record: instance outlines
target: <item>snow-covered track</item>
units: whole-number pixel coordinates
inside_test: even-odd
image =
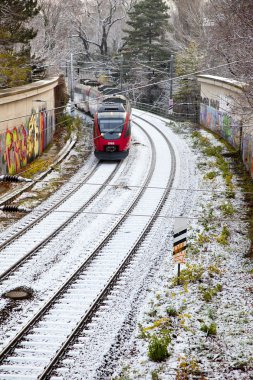
[[[38,207],[35,211],[31,216],[31,218],[24,218],[24,222],[23,225],[19,225],[18,229],[12,231],[7,234],[3,234],[0,238],[0,251],[1,251],[19,237],[45,217],[64,202],[68,198],[81,188],[80,187],[88,181],[96,171],[98,167],[99,163],[97,163],[85,177],[83,180],[76,185],[74,182],[70,182],[64,189],[62,192],[58,192],[58,194],[51,203],[46,209]]]
[[[133,204],[127,208],[118,222],[103,241],[69,280],[51,299],[43,309],[33,318],[1,353],[0,379],[37,379],[48,378],[54,365],[64,353],[69,344],[90,319],[99,306],[103,299],[110,291],[148,233],[157,218],[170,191],[173,181],[175,170],[175,155],[171,145],[164,134],[157,130],[157,134],[162,141],[162,152],[156,152],[157,160],[153,159],[146,181]],[[160,189],[154,186],[160,183]]]
[[[75,219],[97,197],[111,180],[121,165],[119,163],[114,165],[108,173],[103,184],[96,187],[90,185],[90,192],[87,191],[88,186],[88,182],[102,165],[98,164],[87,176],[83,181],[74,187],[71,191],[66,194],[64,198],[55,203],[44,213],[37,215],[33,221],[25,226],[11,238],[0,246],[0,280],[2,281],[39,250]],[[64,212],[64,210],[68,210],[71,203],[72,212]],[[46,230],[45,226],[50,226]]]

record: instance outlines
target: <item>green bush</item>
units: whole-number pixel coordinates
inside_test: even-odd
[[[224,215],[226,216],[233,215],[235,211],[234,208],[231,203],[226,203],[222,205],[221,204],[220,208]]]
[[[204,301],[209,302],[212,300],[213,294],[211,291],[205,290],[203,293],[203,297]]]
[[[232,178],[232,174],[229,171],[229,165],[227,161],[221,156],[220,156],[216,158],[216,166],[221,170],[223,174],[223,178],[224,178],[228,175],[231,175]]]
[[[204,179],[210,179],[211,180],[215,178],[218,174],[219,173],[215,171],[211,171],[207,173],[204,177]]]
[[[172,307],[168,307],[166,310],[166,311],[168,315],[168,316],[175,317],[179,314],[178,313],[176,309]]]
[[[159,362],[165,360],[169,355],[168,350],[167,352],[167,347],[170,342],[170,341],[169,337],[158,337],[154,335],[154,336],[151,337],[148,348],[148,356],[152,361]]]
[[[204,149],[204,153],[209,156],[213,156],[220,157],[222,149],[222,147],[220,146],[210,146],[212,145],[209,146]]]
[[[199,367],[199,365],[196,359],[195,358],[187,357],[179,357],[178,363],[178,367],[176,375],[176,380],[181,380],[200,379],[205,380],[205,378],[202,372]]]
[[[204,301],[209,302],[211,301],[213,297],[217,295],[217,293],[222,291],[222,286],[221,284],[217,284],[214,288],[209,288],[199,287],[200,292],[201,291]]]
[[[227,245],[228,243],[228,239],[230,235],[230,233],[228,227],[225,225],[222,230],[221,235],[216,239],[218,243],[222,244],[223,245]]]
[[[195,138],[201,138],[202,136],[200,132],[198,131],[193,131],[192,133],[192,137]]]
[[[204,268],[200,265],[195,264],[189,265],[191,264],[186,264],[186,268],[182,270],[181,270],[179,278],[179,283],[183,285],[187,285],[191,282],[195,283],[201,279],[204,272]],[[178,278],[177,276],[173,278],[172,283],[174,286],[178,284]]]
[[[157,371],[152,371],[151,375],[152,379],[153,380],[159,380],[159,377]]]
[[[217,333],[217,326],[213,321],[209,326],[205,324],[202,325],[200,329],[208,335],[206,336],[212,335],[216,335]]]
[[[226,191],[226,198],[230,199],[234,199],[235,197],[235,192],[231,189],[233,189],[233,186],[229,186],[229,190]]]
[[[214,265],[209,265],[207,269],[208,269],[208,273],[210,277],[211,276],[214,274],[221,275],[221,270],[216,266],[218,265],[212,264]]]

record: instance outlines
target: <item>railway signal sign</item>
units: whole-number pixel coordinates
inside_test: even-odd
[[[169,103],[168,112],[169,114],[173,114],[173,99],[169,99]]]
[[[184,218],[175,221],[174,230],[174,234],[173,255],[173,259],[176,264],[178,264],[178,279],[180,275],[180,264],[185,264],[186,262],[186,258],[187,238],[187,231],[188,219]]]

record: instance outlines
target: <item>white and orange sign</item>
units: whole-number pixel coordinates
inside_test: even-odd
[[[187,228],[188,220],[186,219],[180,219],[175,222],[174,233],[173,255],[173,259],[175,263],[181,264],[185,264],[186,262],[186,258],[187,238]]]

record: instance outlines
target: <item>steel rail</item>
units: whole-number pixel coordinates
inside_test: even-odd
[[[132,203],[121,217],[117,223],[98,246],[85,261],[66,282],[61,287],[49,300],[45,306],[29,321],[27,325],[23,327],[20,331],[2,351],[0,354],[0,365],[6,357],[15,349],[15,347],[22,338],[34,325],[49,309],[53,304],[66,290],[78,275],[86,269],[98,254],[103,247],[112,237],[115,232],[120,226],[124,221],[135,206],[143,194],[146,190],[145,186],[141,188],[140,189],[133,203]],[[147,135],[151,145],[154,158],[151,164],[148,175],[145,181],[145,185],[150,181],[155,168],[155,150],[153,142],[148,135]]]
[[[168,143],[171,155],[172,165],[171,173],[168,182],[167,188],[160,200],[154,214],[148,223],[145,230],[144,230],[135,243],[135,245],[123,262],[117,272],[112,276],[110,281],[106,288],[97,297],[93,302],[92,306],[82,319],[78,325],[72,333],[70,337],[56,354],[44,371],[39,377],[39,379],[45,379],[52,370],[55,364],[63,354],[67,347],[74,338],[80,329],[82,329],[85,323],[90,320],[102,301],[111,290],[114,284],[118,279],[128,264],[149,231],[152,227],[163,206],[163,203],[168,196],[173,182],[175,171],[175,155],[171,145],[166,137],[159,129],[154,126],[163,136]],[[83,264],[73,275],[50,300],[44,308],[34,316],[27,326],[26,325],[2,352],[0,358],[1,362],[10,354],[14,351],[15,347],[25,334],[31,330],[35,323],[39,321],[40,317],[44,315],[51,307],[54,301],[57,301],[59,298],[66,290],[78,275],[84,271],[98,254],[101,249],[111,239],[118,229],[128,217],[146,190],[144,186],[139,192],[137,197],[131,206],[127,209],[125,213],[104,240]],[[146,180],[145,187],[150,182],[155,166],[155,162],[153,159],[149,174]],[[151,145],[154,152],[154,146],[151,140]],[[147,123],[153,126],[153,124],[143,119]]]
[[[10,275],[28,260],[37,252],[49,242],[54,238],[86,209],[100,194],[103,191],[119,169],[122,164],[122,160],[106,180],[101,186],[96,193],[92,195],[90,199],[86,202],[76,211],[61,225],[56,229],[45,239],[38,244],[31,250],[25,255],[17,261],[4,272],[0,276],[0,281],[6,280],[6,278]],[[53,207],[47,215],[53,211],[54,211],[55,207]],[[84,182],[83,184],[77,188],[79,188],[85,184]],[[70,196],[65,198],[70,199]],[[89,181],[87,178],[85,182]],[[77,191],[75,191],[70,194],[74,195],[72,194]]]
[[[143,118],[138,116],[138,118],[142,120],[156,129],[165,139],[169,147],[171,155],[171,173],[168,180],[168,184],[162,198],[161,199],[154,214],[150,220],[146,228],[139,237],[134,246],[120,266],[115,274],[111,278],[110,282],[108,283],[106,287],[98,296],[94,301],[89,310],[83,317],[75,329],[66,341],[61,347],[49,364],[44,370],[42,374],[37,378],[40,380],[49,380],[56,364],[62,359],[66,352],[68,348],[74,341],[85,327],[92,319],[92,318],[99,308],[100,304],[102,304],[105,299],[110,293],[122,274],[125,270],[129,264],[147,235],[150,231],[162,209],[164,201],[166,200],[170,192],[173,182],[175,176],[176,164],[176,159],[175,154],[173,148],[166,135],[158,128],[148,121]],[[145,132],[145,130],[138,123],[134,122],[137,125]],[[124,220],[129,214],[128,211],[128,215],[124,216]]]
[[[0,251],[5,248],[13,242],[13,241],[21,236],[35,225],[37,224],[43,219],[47,216],[58,207],[62,204],[71,196],[75,193],[89,180],[99,167],[100,163],[97,163],[93,169],[87,175],[82,182],[78,182],[78,185],[71,190],[67,195],[54,205],[48,210],[44,212],[40,215],[33,221],[27,225],[26,225],[19,231],[13,234],[10,238],[6,239],[3,243],[0,244]]]

